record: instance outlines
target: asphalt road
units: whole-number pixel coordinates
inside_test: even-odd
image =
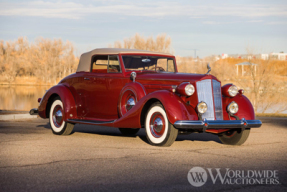
[[[261,118],[264,124],[260,129],[253,129],[246,143],[241,146],[229,146],[221,144],[217,136],[209,134],[200,134],[180,135],[172,146],[167,148],[150,146],[145,139],[145,133],[143,129],[134,137],[123,137],[116,128],[75,125],[75,132],[69,136],[57,136],[52,134],[47,120],[39,119],[34,119],[22,121],[0,121],[0,191],[135,191],[195,191],[199,190],[212,191],[287,191],[287,118]],[[187,177],[189,170],[194,167],[211,168],[214,172],[217,167],[224,174],[226,168],[230,170],[250,171],[259,171],[270,170],[278,173],[276,177],[280,184],[273,184],[263,179],[271,175],[262,178],[267,184],[258,183],[252,184],[223,184],[217,179],[214,185],[210,175],[208,175],[206,183],[200,187],[195,187],[189,183]],[[231,171],[228,177],[232,180]]]

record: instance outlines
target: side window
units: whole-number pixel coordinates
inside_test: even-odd
[[[98,73],[107,73],[108,60],[108,56],[106,55],[102,55],[104,56],[94,56],[92,62],[92,68],[91,72]]]
[[[167,67],[167,71],[170,72],[174,72],[175,71],[174,66],[174,60],[172,59],[168,59]]]
[[[159,58],[157,61],[157,65],[158,69],[157,70],[161,71],[170,72],[174,72],[174,61],[173,59],[165,58]]]
[[[121,72],[120,63],[119,65],[118,56],[116,55],[109,55],[108,62],[109,63],[108,66],[108,72],[111,73],[117,73]]]
[[[161,58],[157,60],[157,66],[159,69],[157,70],[162,71],[167,71],[167,59],[165,58]]]
[[[118,56],[116,55],[96,55],[98,56],[94,56],[92,61],[91,72],[98,73],[117,73],[121,72],[120,63],[119,65]]]

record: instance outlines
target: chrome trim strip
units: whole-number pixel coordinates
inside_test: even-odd
[[[182,129],[229,129],[238,128],[242,129],[249,128],[259,128],[262,124],[263,123],[259,120],[245,120],[244,118],[240,120],[205,120],[207,119],[200,121],[201,120],[196,121],[190,120],[186,120],[176,121],[174,124],[175,128]]]
[[[88,120],[72,119],[67,119],[67,122],[72,123],[78,123],[82,124],[97,125],[111,123],[115,122],[115,120],[111,121],[96,121]]]
[[[144,92],[144,93],[146,96],[146,92],[144,86],[140,83],[137,82],[142,88]]]

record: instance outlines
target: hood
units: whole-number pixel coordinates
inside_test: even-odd
[[[137,80],[145,80],[164,81],[178,81],[179,83],[182,82],[189,82],[193,83],[206,79],[214,79],[218,81],[219,81],[217,78],[212,75],[201,74],[183,73],[137,73],[136,81]]]

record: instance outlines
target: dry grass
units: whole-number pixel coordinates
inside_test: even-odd
[[[78,63],[78,59],[74,55],[74,50],[73,45],[69,42],[64,43],[61,39],[55,40],[46,39],[42,38],[38,38],[35,43],[29,43],[26,38],[20,37],[16,41],[8,42],[0,41],[0,82],[12,84],[17,82],[17,78],[20,78],[22,84],[31,83],[30,79],[36,78],[40,82],[46,84],[53,84],[57,83],[57,80],[62,78],[74,72],[75,72]]]
[[[287,119],[287,114],[279,113],[256,113],[256,116],[261,117],[286,117]]]

